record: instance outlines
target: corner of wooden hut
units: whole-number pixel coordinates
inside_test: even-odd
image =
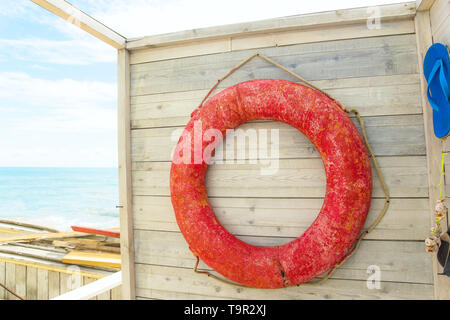
[[[424,239],[429,235],[435,201],[439,196],[441,141],[433,136],[431,109],[425,95],[426,82],[422,74],[422,62],[426,51],[433,42],[450,43],[450,5],[448,0],[420,1],[301,15],[131,39],[118,39],[115,43],[118,50],[119,179],[121,214],[123,297],[127,299],[443,299],[450,299],[450,279],[439,274],[442,270],[434,257],[425,252]],[[215,82],[243,59],[257,52],[264,54],[331,94],[349,108],[358,108],[366,124],[369,140],[378,159],[391,194],[390,208],[377,228],[363,240],[357,253],[338,269],[329,280],[319,286],[304,286],[273,290],[237,288],[193,272],[195,260],[177,226],[170,199],[169,178],[172,151],[177,141],[173,137],[174,131],[185,126],[192,112]],[[320,209],[325,191],[325,177],[321,159],[310,142],[292,127],[276,122],[245,123],[244,128],[279,129],[280,139],[279,173],[261,178],[258,165],[214,165],[209,168],[207,179],[208,194],[219,220],[238,238],[256,245],[274,245],[288,242],[301,234],[310,224]],[[261,78],[296,79],[262,60],[252,60],[220,84],[219,90],[242,81]],[[373,197],[367,223],[372,223],[384,203],[384,195],[374,173]],[[380,286],[368,286],[371,266],[380,268]],[[210,270],[206,264],[200,264],[200,268]]]

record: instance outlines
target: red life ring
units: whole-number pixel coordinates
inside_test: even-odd
[[[212,268],[228,279],[247,286],[259,288],[279,288],[300,284],[324,273],[342,260],[360,234],[369,210],[372,190],[371,168],[366,148],[358,131],[347,115],[336,102],[317,90],[285,80],[254,80],[237,84],[224,90],[208,100],[202,107],[194,112],[175,150],[174,158],[182,155],[182,150],[190,150],[193,159],[194,125],[196,120],[201,120],[202,126],[201,134],[212,128],[219,129],[224,136],[227,129],[236,128],[244,122],[263,119],[284,122],[296,128],[309,138],[321,155],[326,173],[326,195],[320,212],[310,227],[298,238],[281,246],[265,247],[250,245],[238,239],[225,229],[217,219],[209,202],[205,182],[209,159],[202,159],[201,163],[182,163],[173,161],[170,176],[171,199],[178,225],[192,252]],[[210,143],[202,141],[202,154]],[[186,135],[192,135],[193,139],[185,139]]]

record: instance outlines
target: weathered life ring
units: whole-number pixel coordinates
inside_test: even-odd
[[[233,236],[217,219],[209,202],[205,182],[209,159],[202,159],[201,163],[172,162],[170,177],[171,198],[178,225],[194,255],[200,258],[209,266],[228,279],[247,286],[259,288],[280,288],[299,284],[308,281],[332,268],[344,258],[361,232],[369,210],[372,190],[372,180],[370,162],[363,140],[355,126],[337,102],[317,90],[285,80],[254,80],[237,84],[224,90],[208,100],[202,107],[194,111],[177,146],[174,157],[181,156],[182,150],[189,149],[194,154],[193,139],[186,139],[186,134],[194,135],[194,122],[201,119],[202,133],[211,128],[219,129],[224,136],[227,129],[235,128],[247,121],[258,120],[273,120],[286,123],[298,129],[314,144],[322,158],[326,174],[326,195],[320,212],[310,227],[299,238],[280,246],[266,247],[250,245]],[[209,143],[205,140],[202,144],[202,153]]]

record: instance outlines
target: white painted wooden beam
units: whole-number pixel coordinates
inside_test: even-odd
[[[126,44],[126,38],[106,26],[64,0],[30,0],[33,2],[56,15],[73,24],[92,35],[105,42],[117,49],[123,49]]]
[[[121,271],[118,272],[106,277],[74,290],[66,293],[57,297],[51,300],[86,300],[90,299],[119,286],[122,284],[122,275]]]

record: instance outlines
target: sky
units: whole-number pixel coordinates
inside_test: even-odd
[[[50,13],[28,0],[0,0],[0,166],[89,167],[117,167],[117,129],[116,50]],[[317,0],[313,1],[285,0],[272,1],[254,0],[70,0],[71,3],[127,38],[178,31],[189,29],[272,18],[277,17],[345,8],[370,6],[401,1],[389,0]]]

